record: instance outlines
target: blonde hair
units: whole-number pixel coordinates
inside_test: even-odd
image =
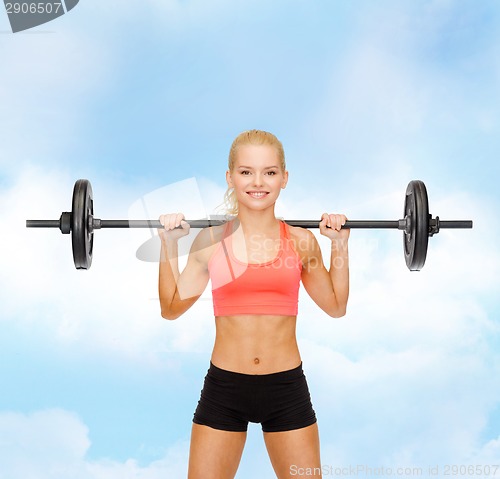
[[[283,172],[286,170],[285,155],[282,143],[279,140],[276,136],[268,132],[254,129],[240,133],[233,142],[230,149],[228,160],[228,170],[231,171],[234,169],[238,147],[245,145],[268,145],[276,148],[281,168]],[[238,202],[233,188],[228,188],[224,195],[224,208],[227,215],[238,215]]]

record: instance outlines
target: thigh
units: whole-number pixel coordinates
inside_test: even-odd
[[[319,436],[317,422],[311,425],[303,428],[288,431],[276,432],[264,432],[264,438],[269,456],[273,467],[278,479],[288,479],[291,477],[310,477],[321,478],[321,469]]]
[[[189,461],[188,479],[233,479],[237,471],[241,458],[247,434],[246,432],[235,432],[216,429],[206,426],[193,423],[191,438]]]

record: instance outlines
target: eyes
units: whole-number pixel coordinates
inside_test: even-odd
[[[250,175],[252,173],[248,170],[241,170],[240,173],[241,175],[246,176]],[[266,172],[267,175],[274,176],[278,173],[277,172],[273,170],[269,170],[271,171]]]

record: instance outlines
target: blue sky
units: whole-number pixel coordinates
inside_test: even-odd
[[[320,427],[323,465],[427,468],[436,464],[500,464],[500,374],[498,208],[500,133],[500,7],[496,1],[435,0],[327,1],[189,1],[169,0],[82,2],[74,10],[50,23],[24,33],[10,34],[7,16],[0,13],[0,227],[1,235],[0,308],[0,438],[0,478],[185,478],[191,421],[208,364],[215,331],[209,288],[196,305],[177,322],[165,322],[160,317],[157,296],[157,263],[136,260],[135,252],[149,237],[149,231],[96,232],[94,262],[89,272],[74,271],[69,240],[56,231],[25,230],[26,218],[58,218],[61,210],[69,210],[74,180],[89,177],[94,188],[95,214],[106,219],[181,210],[193,216],[211,213],[222,200],[227,156],[233,138],[244,129],[258,128],[274,132],[284,144],[290,180],[277,205],[278,216],[313,219],[325,211],[343,211],[351,218],[400,218],[407,182],[421,178],[428,187],[432,215],[475,220],[473,231],[444,231],[430,241],[428,261],[420,273],[406,271],[399,232],[353,232],[351,236],[351,294],[347,317],[335,321],[323,314],[301,289],[297,335]],[[237,478],[273,477],[259,426],[252,425]]]

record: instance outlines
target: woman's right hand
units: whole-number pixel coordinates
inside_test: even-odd
[[[176,241],[182,237],[189,234],[190,226],[184,219],[184,215],[181,213],[174,213],[172,214],[166,214],[160,215],[159,220],[163,227],[158,229],[158,233],[161,239],[166,241],[171,240]],[[176,228],[180,226],[183,228]]]

